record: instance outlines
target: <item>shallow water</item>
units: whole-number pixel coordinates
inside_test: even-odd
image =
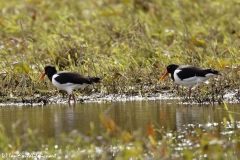
[[[52,105],[29,107],[6,106],[0,108],[0,120],[4,127],[7,134],[10,135],[14,135],[11,128],[14,128],[17,133],[22,134],[27,133],[27,128],[30,128],[36,131],[40,138],[44,141],[50,137],[58,139],[61,132],[62,133],[68,133],[76,129],[82,133],[87,134],[90,129],[90,122],[94,122],[95,133],[99,133],[105,130],[101,124],[99,117],[100,114],[104,112],[108,114],[115,122],[119,126],[123,129],[130,131],[141,129],[145,130],[147,122],[151,122],[157,128],[163,128],[169,131],[173,131],[183,129],[185,125],[192,124],[203,124],[215,122],[222,122],[224,117],[228,119],[228,114],[222,105],[189,105],[177,104],[178,100],[144,100],[142,101],[132,101],[101,103],[96,102],[92,103],[88,103],[76,104],[76,106],[70,106],[67,104]],[[236,113],[240,113],[240,104],[228,104],[228,109]],[[234,120],[239,121],[240,119],[240,115],[232,113]]]

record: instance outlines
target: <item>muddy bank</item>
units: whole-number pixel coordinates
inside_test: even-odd
[[[240,103],[240,90],[235,89],[237,90],[230,91],[226,93],[223,95],[204,95],[206,96],[194,94],[190,99],[187,97],[181,97],[179,96],[175,93],[171,91],[167,91],[155,93],[150,93],[118,94],[104,94],[100,93],[86,94],[82,96],[77,96],[77,103],[88,103],[95,102],[102,103],[107,102],[124,101],[128,101],[155,100],[164,100],[173,99],[177,100],[174,102],[181,104],[212,104],[216,103],[220,104],[224,101],[227,103]],[[66,94],[48,94],[40,95],[42,94],[37,94],[35,95],[30,97],[28,96],[24,97],[20,97],[2,98],[0,101],[0,106],[8,106],[12,105],[23,106],[43,106],[49,104],[56,104],[67,103],[68,98]],[[71,101],[72,105],[73,101]]]

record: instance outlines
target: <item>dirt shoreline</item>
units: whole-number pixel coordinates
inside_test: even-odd
[[[181,97],[176,95],[176,93],[172,93],[172,91],[168,91],[156,93],[144,93],[136,95],[124,94],[108,94],[108,95],[100,93],[94,93],[82,96],[78,96],[77,99],[77,103],[105,103],[109,102],[126,101],[132,101],[153,100],[177,100],[173,102],[175,102],[181,104],[210,104],[221,103],[224,101],[227,103],[240,103],[240,98],[239,96],[240,90],[234,90],[223,95],[223,98],[217,100],[215,96],[214,102],[210,97],[203,99],[202,100],[195,97],[192,97],[189,99],[185,97]],[[44,106],[50,104],[68,104],[66,96],[62,96],[62,94],[59,94],[55,96],[50,95],[46,95],[42,96],[39,94],[37,94],[32,97],[15,97],[3,99],[1,99],[0,106]],[[69,103],[73,105],[73,102]]]

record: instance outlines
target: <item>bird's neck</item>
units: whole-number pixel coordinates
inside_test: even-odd
[[[171,73],[171,77],[173,81],[175,81],[174,78],[174,73],[175,72]]]
[[[54,74],[47,74],[48,77],[51,82],[52,82],[52,79]]]

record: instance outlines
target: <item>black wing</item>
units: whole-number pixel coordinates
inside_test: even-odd
[[[54,79],[59,82],[61,84],[69,83],[78,84],[83,84],[83,83],[87,84],[91,84],[95,82],[95,83],[100,82],[100,78],[94,77],[89,77],[82,75],[79,74],[74,72],[66,72],[62,71],[64,72],[60,72],[56,73],[60,76],[58,76]]]
[[[219,72],[215,70],[209,69],[203,69],[193,66],[184,66],[177,69],[183,70],[177,73],[178,77],[182,80],[188,78],[196,76],[199,77],[205,77],[207,73],[208,74],[210,73],[215,74],[219,74]]]

